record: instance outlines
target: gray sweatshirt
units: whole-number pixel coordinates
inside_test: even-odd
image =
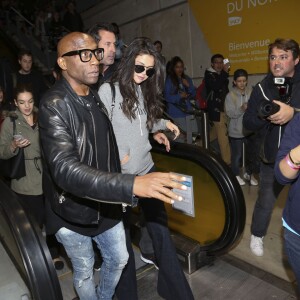
[[[120,92],[118,83],[115,84],[115,105],[112,112],[112,91],[109,83],[104,83],[99,90],[99,95],[107,110],[110,118],[112,119],[112,123],[118,146],[120,159],[121,161],[127,154],[129,157],[129,161],[122,165],[122,173],[142,175],[146,174],[153,166],[154,164],[150,153],[151,147],[149,140],[149,131],[146,125],[147,119],[147,114],[144,105],[144,100],[140,86],[138,84],[137,87],[138,105],[135,119],[129,120],[124,114],[122,110],[122,105],[123,99]],[[150,132],[154,132],[166,129],[166,124],[169,120],[159,119],[154,125]]]
[[[243,104],[248,102],[252,89],[247,87],[242,95],[238,88],[233,88],[233,90],[227,94],[225,101],[225,112],[228,117],[228,133],[229,137],[236,138],[242,138],[250,134],[250,132],[246,130],[243,126],[243,119],[244,111],[240,108]]]

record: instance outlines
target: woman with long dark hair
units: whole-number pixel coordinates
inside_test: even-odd
[[[167,103],[167,112],[180,127],[185,131],[187,135],[186,140],[189,143],[193,142],[191,140],[192,132],[197,132],[198,130],[197,124],[194,116],[188,113],[192,111],[192,107],[191,100],[194,100],[196,95],[196,89],[192,82],[191,78],[184,73],[184,64],[183,60],[179,57],[175,55],[168,64],[168,75],[166,79],[165,87],[164,92],[165,99]]]
[[[6,117],[2,125],[0,136],[0,159],[9,159],[14,156],[17,155],[20,148],[24,148],[25,166],[26,175],[19,179],[11,179],[11,189],[16,193],[17,193],[22,204],[28,213],[34,217],[41,229],[44,223],[44,201],[42,187],[42,170],[41,155],[39,137],[39,129],[37,121],[37,109],[34,105],[33,92],[30,85],[18,84],[15,90],[15,97],[14,101],[16,106],[16,111],[9,113],[8,117]],[[16,134],[13,133],[13,124],[12,119],[15,119],[16,129]]]
[[[165,70],[161,56],[156,50],[151,40],[146,38],[136,38],[127,48],[112,81],[112,85],[108,83],[103,84],[99,90],[100,97],[106,107],[112,122],[118,146],[122,169],[123,173],[143,175],[154,171],[154,164],[150,153],[151,147],[149,140],[149,131],[154,133],[160,130],[169,129],[175,133],[175,139],[179,134],[178,127],[168,120],[160,119],[163,112],[162,96],[163,92]],[[158,200],[139,199],[139,204],[143,212],[146,225],[152,240],[155,255],[159,269],[158,286],[158,292],[164,299],[193,299],[192,293],[179,263],[176,253],[167,225],[167,214],[163,203]],[[124,217],[124,222],[126,229],[128,250],[130,257],[127,265],[121,277],[117,291],[118,299],[137,299],[134,258],[129,233],[129,220],[131,208],[127,208]],[[160,136],[161,141],[169,148],[169,143],[165,136]]]

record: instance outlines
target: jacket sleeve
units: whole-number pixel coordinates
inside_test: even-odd
[[[260,103],[263,99],[263,95],[262,95],[258,85],[256,85],[251,94],[250,98],[248,102],[248,105],[243,117],[243,126],[247,129],[252,131],[256,131],[262,128],[268,124],[269,122],[268,120],[260,118],[258,115],[258,108],[260,104]]]
[[[166,101],[170,103],[174,103],[179,104],[180,100],[181,99],[180,94],[177,93],[173,84],[170,78],[168,76],[165,83],[164,96]]]
[[[279,165],[280,162],[290,151],[292,149],[299,145],[300,135],[300,129],[299,125],[300,119],[300,115],[299,113],[295,115],[295,116],[287,125],[285,129],[283,137],[281,141],[279,149],[277,153],[276,161],[274,170],[275,176],[277,180],[280,184],[289,184],[295,181],[299,176],[299,171],[297,177],[293,179],[286,178],[281,172]]]
[[[2,124],[0,135],[0,158],[3,159],[8,159],[18,154],[18,149],[19,151],[18,147],[15,152],[12,152],[11,147],[10,147],[13,137],[13,125],[9,117],[7,117]]]
[[[196,89],[191,78],[189,77],[187,77],[188,83],[189,81],[189,86],[187,90],[187,91],[190,95],[190,97],[194,99],[196,96]]]
[[[44,157],[49,169],[51,176],[54,181],[61,189],[78,197],[91,199],[95,201],[133,204],[134,199],[132,191],[135,175],[129,175],[125,174],[104,172],[81,162],[79,156],[78,149],[74,146],[74,142],[69,124],[70,120],[67,118],[73,119],[66,114],[71,108],[63,101],[58,99],[56,100],[44,101],[40,107],[39,119],[41,142]],[[55,105],[51,104],[55,101]]]
[[[229,75],[227,72],[223,71],[219,74],[207,71],[206,70],[205,77],[205,85],[208,90],[209,91],[214,90],[212,91],[217,92],[221,89],[224,88],[226,81],[228,86],[228,79]]]
[[[105,83],[101,85],[98,92],[100,99],[104,105],[108,113],[109,117],[110,118],[111,118],[112,106],[112,97],[111,88],[109,83]]]
[[[160,120],[155,120],[157,121],[153,124],[153,128],[151,129],[151,133],[157,132],[159,130],[164,130],[166,129],[166,125],[169,120],[163,119],[158,119]]]
[[[225,111],[228,117],[232,119],[237,119],[242,116],[244,112],[238,104],[237,106],[237,102],[235,102],[233,98],[235,96],[230,93],[228,93],[225,99]]]

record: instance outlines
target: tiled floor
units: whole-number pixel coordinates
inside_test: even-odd
[[[247,208],[246,225],[242,239],[234,249],[229,253],[232,255],[281,278],[288,281],[293,282],[295,278],[289,266],[283,250],[282,227],[281,217],[283,208],[287,197],[288,187],[285,187],[278,199],[275,206],[267,234],[264,239],[264,257],[258,257],[252,254],[249,247],[250,239],[250,229],[253,209],[254,207],[257,195],[258,187],[252,186],[244,186],[242,187],[244,194]]]

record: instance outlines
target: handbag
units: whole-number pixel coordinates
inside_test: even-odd
[[[0,159],[0,174],[4,177],[12,179],[19,179],[25,176],[26,176],[25,163],[24,149],[23,148],[19,148],[18,154],[8,159]],[[12,122],[13,122],[13,135],[17,134],[16,133],[16,129],[15,118],[10,117]]]

